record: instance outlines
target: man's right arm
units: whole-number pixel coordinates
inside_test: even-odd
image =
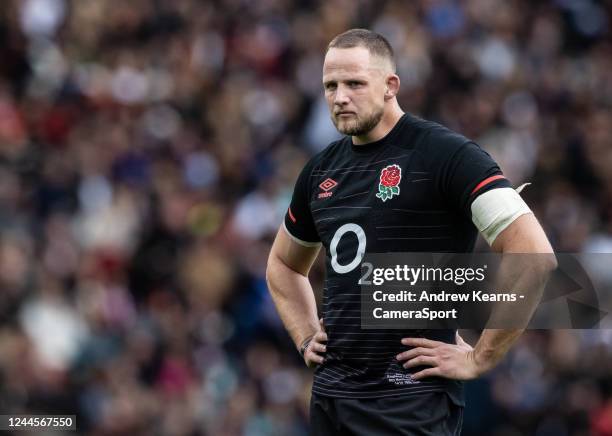
[[[321,343],[325,341],[326,337],[318,318],[315,298],[312,287],[308,278],[308,273],[318,254],[321,246],[306,246],[299,243],[290,237],[282,225],[278,232],[269,256],[266,273],[268,287],[278,312],[287,330],[294,342],[298,350],[307,342],[312,341],[304,355],[306,363],[323,363],[323,357],[316,353],[325,352],[325,345]]]

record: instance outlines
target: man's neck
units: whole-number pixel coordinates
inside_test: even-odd
[[[352,136],[352,142],[356,145],[363,145],[380,140],[386,136],[393,128],[402,116],[404,113],[399,106],[395,106],[384,115],[383,116],[378,124],[370,131],[366,134],[358,136]]]

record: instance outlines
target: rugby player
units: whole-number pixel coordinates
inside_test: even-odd
[[[542,227],[491,157],[473,141],[440,125],[403,112],[396,99],[400,86],[391,45],[383,36],[365,29],[352,29],[334,38],[328,46],[323,67],[323,88],[334,126],[346,136],[326,147],[306,164],[297,180],[290,206],[268,257],[267,279],[270,291],[285,326],[308,367],[315,367],[311,406],[311,430],[316,435],[360,434],[451,435],[460,433],[464,404],[462,381],[475,378],[496,366],[519,336],[522,330],[484,330],[473,349],[453,330],[428,330],[420,332],[395,330],[361,330],[360,325],[360,264],[365,252],[472,252],[479,230],[495,252],[553,253]],[[326,251],[326,280],[320,321],[308,273],[322,245]],[[538,267],[543,278],[554,266],[551,261]]]

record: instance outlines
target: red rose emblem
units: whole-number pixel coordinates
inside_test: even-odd
[[[398,185],[401,179],[401,170],[399,166],[395,165],[391,165],[382,170],[380,177],[380,182],[383,186],[388,187],[394,187]]]
[[[385,202],[395,196],[400,194],[400,187],[398,186],[401,180],[401,169],[399,165],[393,164],[382,169],[380,176],[380,182],[378,186],[379,191],[375,196]]]

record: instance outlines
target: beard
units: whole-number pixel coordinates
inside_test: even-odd
[[[383,107],[375,109],[372,113],[364,117],[359,117],[358,115],[354,115],[351,119],[341,119],[334,115],[331,118],[335,126],[340,133],[351,136],[360,136],[368,133],[379,123],[382,118],[384,111]]]

